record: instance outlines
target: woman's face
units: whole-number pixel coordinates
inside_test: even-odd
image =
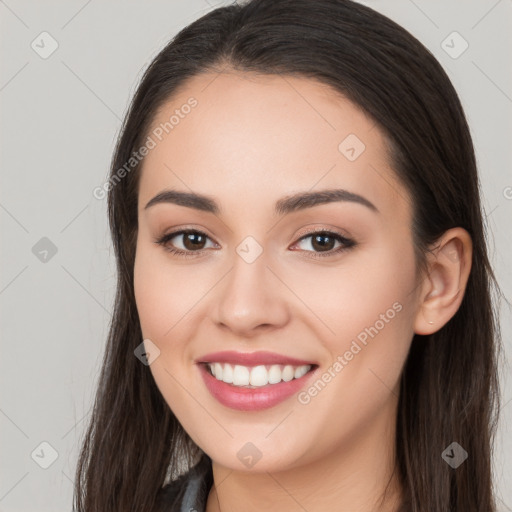
[[[413,336],[418,297],[408,195],[389,166],[384,141],[378,127],[357,108],[329,88],[309,79],[234,73],[196,75],[158,114],[150,131],[139,189],[137,246],[134,281],[136,301],[147,350],[155,356],[154,345],[161,352],[149,366],[160,392],[188,434],[215,462],[229,468],[269,471],[295,467],[334,455],[348,454],[363,442],[368,457],[382,448],[383,439],[393,439],[399,378]],[[243,355],[261,352],[274,353],[274,359],[242,359]],[[154,242],[165,235],[186,229],[196,233],[167,236],[165,246]],[[147,203],[165,190],[180,193],[162,198],[146,208]],[[212,361],[219,380],[208,373],[204,360]],[[347,191],[329,196],[307,196],[329,190]],[[209,353],[232,351],[231,359]],[[192,201],[192,195],[206,196],[210,201]],[[188,252],[184,255],[170,253],[169,248]],[[292,199],[304,193],[304,201]],[[301,360],[294,364],[285,357]]]

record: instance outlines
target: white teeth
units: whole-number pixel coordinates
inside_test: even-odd
[[[222,380],[223,378],[223,369],[221,364],[219,363],[215,363],[214,366],[214,370],[213,372],[217,379]]]
[[[307,366],[300,366],[302,367],[298,367],[295,369],[294,378],[299,378],[306,374],[308,370]]]
[[[206,363],[214,377],[218,380],[238,386],[243,387],[260,387],[269,384],[276,384],[282,381],[287,382],[302,377],[311,369],[311,365],[305,365],[296,367],[289,365],[260,365],[252,367],[215,362],[216,363]]]
[[[268,381],[270,384],[275,384],[280,382],[281,380],[282,375],[281,368],[279,365],[272,365],[270,368],[269,372]]]
[[[235,365],[233,371],[233,384],[240,386],[249,385],[249,369],[246,367],[238,365]]]
[[[222,380],[226,383],[233,383],[233,369],[231,365],[224,365],[223,371],[223,375]]]
[[[288,365],[284,367],[282,374],[282,378],[286,383],[294,378],[294,373],[295,369],[292,366]]]
[[[263,386],[268,384],[268,373],[265,366],[261,365],[252,368],[250,373],[250,377],[249,381],[251,386]]]

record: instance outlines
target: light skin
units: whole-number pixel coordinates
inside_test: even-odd
[[[412,242],[410,198],[390,167],[383,137],[378,127],[350,102],[325,85],[306,78],[259,75],[231,71],[196,75],[161,109],[152,127],[168,120],[169,116],[192,96],[199,102],[146,156],[141,175],[138,208],[139,221],[134,278],[135,295],[143,336],[158,346],[161,355],[149,366],[159,390],[188,434],[213,460],[214,485],[208,497],[207,511],[293,511],[324,512],[330,510],[372,512],[392,474],[399,379],[414,333],[427,334],[437,331],[455,314],[462,300],[471,265],[471,239],[465,230],[455,227],[444,234],[428,256],[429,273],[417,276]],[[267,410],[241,412],[222,405],[207,391],[194,360],[207,353],[222,350],[249,352],[266,350],[318,363],[320,377],[367,327],[373,326],[396,302],[403,306],[365,346],[305,405],[294,396]],[[314,192],[341,188],[372,202],[376,210],[355,201],[336,201],[279,215],[273,210],[276,201],[300,192]],[[155,195],[169,189],[209,196],[221,209],[216,214],[168,202],[144,208]],[[154,241],[162,235],[187,228],[208,235],[201,247],[188,243],[186,236],[176,235],[166,246],[201,254],[189,257],[172,254]],[[236,252],[237,246],[250,235],[264,251],[250,264]],[[355,134],[366,147],[353,162],[338,147],[349,134]],[[250,469],[236,454],[249,441],[262,455]],[[394,511],[402,490],[393,477],[382,511]],[[312,230],[334,233],[322,249],[306,231]],[[355,241],[355,245],[335,254],[341,245],[336,233]]]

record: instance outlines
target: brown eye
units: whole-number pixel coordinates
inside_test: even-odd
[[[318,230],[301,237],[296,246],[308,253],[312,253],[308,256],[315,258],[333,256],[355,246],[356,242],[343,236],[339,233],[323,230],[322,231]]]
[[[196,255],[193,253],[198,253],[205,249],[205,245],[209,239],[209,238],[206,234],[196,230],[183,230],[170,233],[165,235],[155,241],[159,245],[163,246],[168,251],[180,255]]]

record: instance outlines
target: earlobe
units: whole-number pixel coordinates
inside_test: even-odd
[[[460,227],[447,230],[427,255],[428,271],[423,280],[423,284],[414,325],[414,333],[424,335],[432,334],[442,328],[455,314],[460,306],[470,273],[472,256],[472,242],[469,233]]]

